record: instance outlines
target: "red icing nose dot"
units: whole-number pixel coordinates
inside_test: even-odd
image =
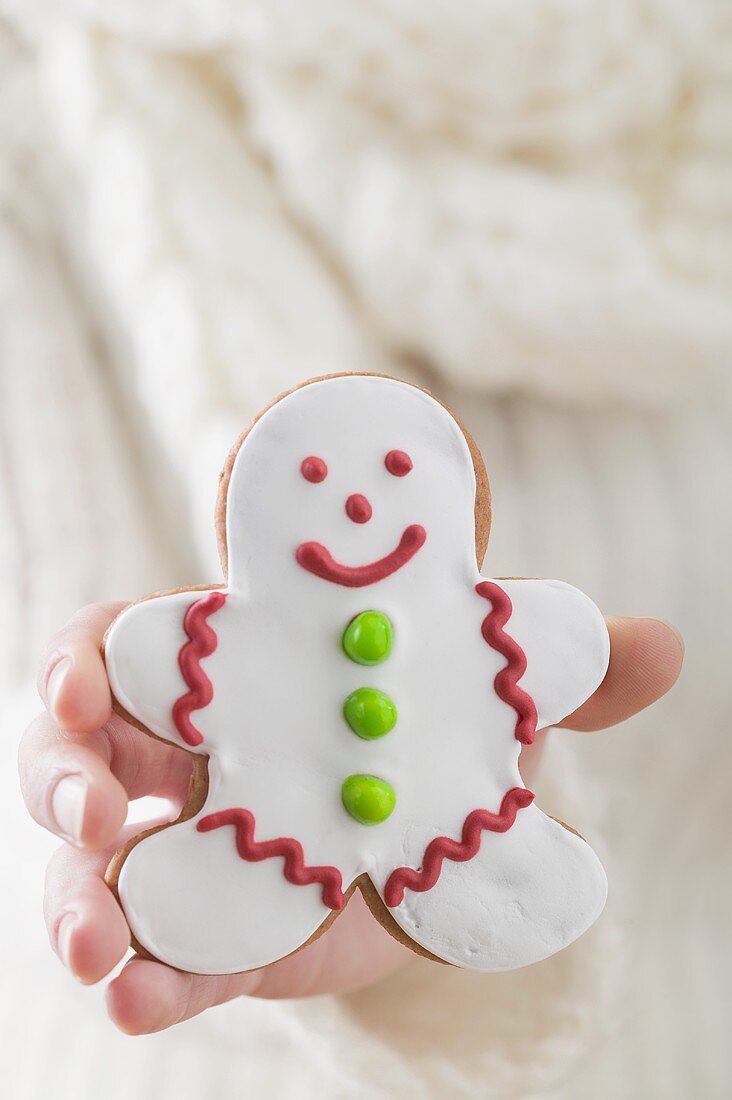
[[[361,524],[369,521],[372,515],[372,508],[370,503],[366,497],[361,494],[351,494],[346,501],[345,509],[348,516],[353,522]]]

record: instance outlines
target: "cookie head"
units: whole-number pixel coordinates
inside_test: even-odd
[[[313,580],[342,587],[367,588],[394,578],[420,575],[424,583],[428,569],[473,555],[476,482],[473,460],[463,432],[451,414],[428,394],[406,383],[383,377],[362,378],[357,402],[349,376],[337,376],[313,382],[285,396],[268,409],[243,439],[233,464],[226,497],[226,533],[230,581],[237,586],[288,579],[311,587]]]

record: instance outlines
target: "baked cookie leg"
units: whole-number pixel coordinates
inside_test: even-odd
[[[409,938],[443,960],[470,969],[491,972],[507,970],[538,962],[567,946],[586,931],[602,911],[607,895],[607,879],[597,856],[579,836],[531,805],[518,813],[514,825],[505,833],[483,832],[478,853],[467,862],[443,861],[437,883],[422,893],[405,887],[401,903],[388,911]]]
[[[238,858],[232,829],[224,828],[200,833],[196,823],[202,815],[150,835],[135,845],[124,860],[117,884],[119,899],[137,944],[154,957],[179,969],[208,974],[229,973],[258,968],[286,956],[306,942],[332,912],[323,902],[321,886],[315,884],[293,888],[283,875],[281,858],[249,863]]]

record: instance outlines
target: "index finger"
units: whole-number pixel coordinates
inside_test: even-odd
[[[50,641],[41,662],[37,683],[39,693],[54,720],[61,729],[68,732],[93,733],[109,719],[112,709],[111,693],[101,652],[102,639],[109,625],[126,604],[122,602],[90,604],[78,611]]]

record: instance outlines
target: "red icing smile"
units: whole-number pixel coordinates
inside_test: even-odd
[[[414,524],[407,527],[403,533],[397,547],[384,557],[369,564],[354,567],[345,565],[336,561],[325,546],[317,542],[307,542],[299,545],[296,552],[296,559],[299,565],[309,572],[325,580],[348,587],[360,587],[367,586],[392,575],[411,560],[426,541],[427,535],[426,530],[420,525]]]

